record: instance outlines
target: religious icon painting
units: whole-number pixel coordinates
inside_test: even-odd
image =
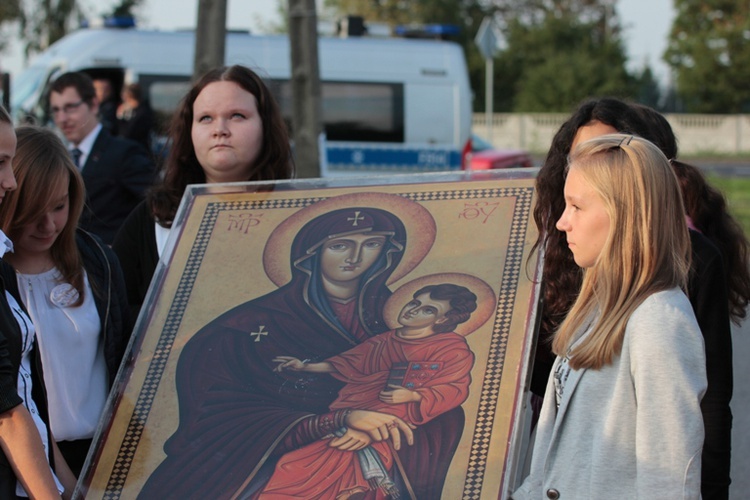
[[[228,499],[340,498],[407,499],[507,498],[517,478],[525,429],[524,394],[536,315],[539,257],[531,251],[536,235],[532,219],[534,170],[398,176],[388,179],[326,180],[191,186],[185,196],[145,304],[77,492],[89,499],[219,498]]]

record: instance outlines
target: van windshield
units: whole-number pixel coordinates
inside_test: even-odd
[[[17,79],[11,80],[11,109],[14,114],[25,107],[28,108],[33,108],[33,103],[27,103],[30,97],[42,89],[47,72],[47,68],[42,66],[32,66],[20,74]],[[24,109],[28,112],[31,109]]]

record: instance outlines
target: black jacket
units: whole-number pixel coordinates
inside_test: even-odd
[[[124,222],[113,243],[113,249],[119,258],[123,270],[132,320],[136,320],[149,287],[159,260],[155,231],[155,220],[145,200],[137,206]]]
[[[704,339],[708,387],[701,402],[701,407],[704,423],[705,437],[702,455],[701,493],[704,500],[726,500],[729,496],[731,451],[732,412],[730,406],[733,390],[733,368],[732,345],[728,293],[722,256],[718,249],[708,238],[691,229],[692,262],[688,288],[688,295]]]
[[[111,244],[117,230],[128,215],[144,197],[146,191],[152,184],[155,178],[155,168],[146,150],[136,142],[123,138],[113,136],[103,128],[98,135],[82,169],[82,174],[87,194],[86,207],[80,221],[80,227],[99,236],[106,244]]]
[[[94,293],[94,299],[99,315],[101,326],[101,333],[104,337],[104,354],[108,372],[109,386],[111,388],[128,344],[131,332],[129,328],[130,322],[130,317],[124,278],[119,262],[115,253],[96,236],[79,229],[76,236],[76,242],[83,260],[83,265]]]
[[[139,143],[150,153],[152,152],[150,138],[154,123],[153,112],[148,103],[144,102],[133,110],[131,115],[126,119],[117,119],[117,134],[121,137],[127,138]]]
[[[24,402],[17,392],[18,374],[21,361],[22,341],[22,334],[8,303],[6,296],[6,290],[14,296],[19,305],[23,308],[23,304],[20,299],[15,272],[12,267],[0,259],[0,414],[9,411]],[[48,430],[48,440],[50,441],[47,407],[40,358],[35,345],[32,357],[35,361],[32,367],[32,397]],[[7,499],[16,498],[16,477],[4,452],[0,449],[0,498]],[[52,453],[48,458],[54,469]]]

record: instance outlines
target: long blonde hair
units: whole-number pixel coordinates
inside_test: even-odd
[[[613,134],[595,138],[582,144],[573,152],[568,169],[578,171],[602,199],[610,218],[610,231],[600,254],[593,266],[585,270],[580,294],[557,331],[553,343],[553,351],[558,355],[568,355],[572,368],[599,368],[610,363],[621,351],[626,325],[633,311],[652,293],[676,287],[686,288],[690,262],[690,242],[679,184],[666,158],[658,148],[645,139],[621,134]],[[571,346],[590,322],[592,332],[571,351]]]

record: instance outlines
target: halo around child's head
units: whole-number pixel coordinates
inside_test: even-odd
[[[497,302],[495,294],[491,287],[483,280],[474,276],[462,273],[438,273],[425,276],[412,280],[398,288],[388,300],[384,307],[384,318],[391,329],[399,328],[398,316],[404,305],[411,301],[415,292],[426,286],[447,283],[466,287],[477,296],[477,308],[466,322],[457,325],[454,331],[462,336],[466,336],[472,333],[487,322],[497,308]]]

